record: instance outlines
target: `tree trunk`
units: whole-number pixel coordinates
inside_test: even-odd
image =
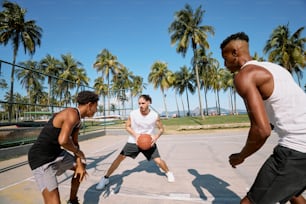
[[[17,53],[15,52],[14,51],[13,62],[11,73],[11,79],[10,94],[8,109],[8,117],[9,115],[8,121],[10,122],[12,121],[12,117],[13,103],[14,87],[14,75],[15,65]]]
[[[187,103],[188,109],[187,116],[190,116],[191,114],[190,109],[189,100],[188,91],[186,87],[186,91]]]
[[[204,93],[205,99],[206,111],[206,115],[208,115],[208,107],[207,94],[207,87],[206,89],[204,85]]]
[[[175,98],[177,109],[177,117],[180,117],[180,112],[177,99],[177,94],[175,92]]]
[[[204,118],[204,117],[202,105],[202,100],[200,90],[200,84],[199,77],[198,68],[197,64],[195,64],[196,78],[197,86],[199,101],[200,114],[203,120]]]
[[[167,119],[168,117],[168,113],[167,109],[165,96],[164,91],[162,88],[161,92],[162,90],[163,100],[164,105],[166,116]]]
[[[204,120],[204,117],[202,105],[202,101],[200,89],[200,85],[199,74],[197,63],[196,60],[197,62],[196,46],[193,42],[193,49],[194,57],[194,61],[193,63],[196,74],[196,79],[197,87],[199,102],[199,106],[201,118]]]
[[[182,105],[184,116],[186,116],[186,114],[183,101],[182,96],[181,94],[180,96],[182,104]]]

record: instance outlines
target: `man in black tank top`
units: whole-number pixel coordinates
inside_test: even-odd
[[[53,115],[52,117],[44,127],[40,133],[37,139],[30,149],[28,155],[29,164],[35,178],[37,184],[42,194],[45,203],[60,203],[60,199],[57,180],[56,176],[60,175],[69,169],[75,171],[75,176],[72,177],[70,198],[68,202],[72,204],[78,203],[77,192],[81,181],[83,180],[87,173],[85,167],[85,163],[81,162],[86,158],[84,154],[80,149],[78,142],[78,135],[81,123],[81,118],[93,116],[97,110],[98,99],[99,101],[98,95],[90,91],[82,91],[77,95],[78,108],[67,108]],[[67,152],[67,150],[74,153],[74,155]]]

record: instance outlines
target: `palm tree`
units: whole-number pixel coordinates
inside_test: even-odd
[[[10,88],[9,111],[9,121],[11,121],[14,89],[14,76],[16,59],[18,52],[20,44],[23,44],[25,54],[28,50],[31,55],[35,53],[37,44],[39,47],[41,42],[40,40],[41,38],[42,28],[41,28],[35,24],[37,23],[33,20],[25,21],[25,15],[27,10],[22,8],[16,3],[12,3],[8,1],[4,1],[2,5],[4,9],[0,14],[0,43],[6,45],[11,41],[13,48],[13,64],[11,72],[11,84]]]
[[[197,50],[197,61],[196,59],[199,69],[199,74],[200,78],[201,88],[203,88],[204,92],[205,106],[206,106],[205,111],[206,111],[205,115],[208,115],[208,101],[207,97],[208,89],[209,91],[212,87],[211,80],[212,79],[211,77],[214,73],[214,67],[218,66],[219,61],[212,57],[212,53],[210,52],[207,54],[206,54],[204,49],[201,48]]]
[[[113,103],[111,103],[111,109],[110,109],[114,114],[116,110],[116,105]]]
[[[179,85],[178,80],[179,76],[179,72],[175,72],[174,75],[174,82],[172,84],[172,88],[174,89],[175,93],[175,97],[177,109],[177,116],[180,117],[180,112],[177,100],[177,94],[179,94],[181,96],[179,93]],[[183,105],[183,114],[185,117],[185,112],[184,107]]]
[[[99,112],[103,112],[103,115],[105,115],[105,105],[104,107],[105,103],[105,97],[108,93],[108,85],[104,83],[104,81],[103,77],[99,77],[94,80],[94,88],[97,93],[98,94],[102,96],[103,98],[103,111],[99,111]]]
[[[29,99],[26,97],[22,96],[18,93],[15,93],[13,96],[14,101],[18,104],[17,105],[15,109],[12,109],[12,115],[14,115],[16,116],[16,120],[18,120],[18,115],[20,115],[20,112],[23,111],[27,110],[27,106],[25,105]],[[4,111],[5,112],[7,112],[8,108],[8,104],[4,103],[1,107]],[[7,91],[4,96],[4,100],[9,101],[10,95],[9,91],[8,93]]]
[[[132,83],[131,78],[132,80],[133,73],[128,70],[125,66],[122,66],[120,72],[116,75],[113,78],[113,85],[112,89],[116,94],[117,99],[120,101],[121,101],[123,111],[124,109],[125,111],[125,101],[129,100],[126,94],[128,89],[131,87]]]
[[[36,113],[37,109],[37,105],[35,104],[39,104],[39,110],[41,110],[41,105],[47,105],[42,103],[47,95],[46,96],[46,92],[43,92],[43,87],[41,83],[36,83],[33,85],[33,89],[30,90],[29,97],[31,104],[34,104],[34,110]]]
[[[264,58],[259,56],[257,52],[255,52],[253,57],[251,58],[254,60],[261,61],[265,61],[265,59]]]
[[[121,66],[116,56],[112,55],[107,49],[104,49],[97,55],[95,63],[94,62],[93,67],[97,69],[98,72],[102,71],[102,77],[104,77],[107,79],[108,89],[108,94],[107,92],[108,100],[108,111],[110,115],[110,75],[112,74],[113,76],[119,73],[120,69],[120,65]]]
[[[30,95],[30,93],[33,89],[33,92],[39,92],[42,88],[42,84],[44,79],[44,75],[40,74],[39,70],[39,66],[37,62],[35,61],[30,60],[25,62],[21,62],[18,64],[24,68],[22,68],[16,69],[16,74],[18,81],[19,79],[21,84],[27,91],[29,99],[33,99]]]
[[[70,54],[62,54],[61,57],[61,67],[63,71],[59,76],[60,80],[58,82],[58,87],[60,88],[60,92],[59,93],[61,97],[64,93],[64,97],[63,104],[68,105],[68,103],[71,103],[72,97],[71,92],[68,90],[75,88],[76,86],[75,82],[77,79],[77,71],[81,66],[82,68],[82,63],[74,59],[72,55]]]
[[[48,93],[48,105],[50,105],[53,100],[53,91],[52,87],[55,87],[55,83],[57,80],[58,79],[54,77],[58,77],[60,73],[61,68],[60,63],[60,61],[49,54],[47,54],[45,58],[44,58],[40,61],[40,65],[42,72],[48,76],[48,86],[49,84]],[[53,104],[51,110],[53,113]]]
[[[179,11],[175,13],[175,18],[174,22],[170,25],[169,30],[170,35],[171,33],[171,44],[177,44],[176,52],[181,53],[184,58],[190,43],[193,50],[194,59],[197,59],[196,55],[196,51],[198,46],[203,47],[205,49],[209,49],[209,45],[207,41],[207,33],[214,35],[214,28],[210,26],[205,26],[201,25],[202,21],[203,15],[205,11],[201,9],[201,6],[198,7],[194,13],[192,9],[189,4],[186,4],[184,9]],[[201,96],[200,91],[200,85],[198,69],[197,63],[195,61],[192,63],[196,74],[196,79],[198,92],[200,111],[202,119],[204,119]]]
[[[231,109],[231,113],[234,114],[237,112],[236,107],[236,91],[234,87],[234,74],[227,70],[228,69],[223,69],[224,71],[223,81],[223,85],[224,91],[227,91],[229,88],[229,101]]]
[[[0,79],[0,89],[7,89],[8,87],[8,85],[5,79]]]
[[[279,26],[275,29],[273,31],[264,48],[264,54],[269,53],[269,61],[277,63],[285,67],[291,74],[296,73],[299,85],[301,86],[300,81],[302,78],[302,69],[304,69],[306,65],[306,62],[304,46],[306,41],[306,37],[300,37],[305,27],[301,27],[290,36],[289,24]]]
[[[219,68],[219,63],[217,63],[215,67],[214,65],[212,68],[213,69],[211,73],[212,73],[211,78],[211,85],[213,89],[215,94],[216,106],[217,111],[219,115],[221,114],[220,107],[220,103],[219,92],[223,87],[223,79],[225,70]]]
[[[189,100],[188,91],[193,94],[195,91],[195,80],[194,76],[191,71],[191,70],[186,67],[188,66],[183,66],[182,68],[181,66],[179,71],[175,73],[176,77],[176,79],[174,85],[178,91],[178,92],[181,96],[185,91],[187,100],[187,105],[188,109],[187,116],[190,116],[191,111],[190,110]]]
[[[143,77],[135,75],[131,76],[132,78],[132,83],[130,89],[131,87],[131,99],[132,101],[131,100],[132,107],[131,107],[133,110],[133,98],[137,96],[140,96],[142,93],[144,89],[146,89],[147,84],[143,82]]]
[[[175,98],[177,110],[177,113],[175,117],[180,117],[180,112],[178,103],[177,98],[177,91],[175,91]],[[175,77],[175,76],[174,75],[174,77]]]
[[[96,92],[100,95],[104,97],[106,95],[107,95],[108,90],[107,86],[108,85],[104,83],[104,81],[103,77],[99,77],[95,79],[94,84],[94,88]]]
[[[40,69],[38,62],[29,60],[30,61],[21,62],[18,64],[24,68],[22,68],[16,69],[15,75],[16,74],[18,80],[20,80],[21,85],[26,89],[29,101],[29,103],[36,104],[36,103],[38,99],[41,95],[43,88],[42,84],[43,84],[44,77],[39,71],[39,67]]]
[[[76,73],[75,78],[76,76],[75,82],[77,87],[75,95],[76,97],[79,91],[79,88],[82,86],[88,86],[89,84],[90,79],[89,78],[86,73],[86,71],[83,67],[79,67],[76,69]]]
[[[26,111],[27,107],[27,106],[23,104],[26,104],[28,99],[20,94],[19,93],[15,93],[14,96],[14,100],[17,104],[16,105],[15,112],[16,110],[15,116],[16,114],[16,120],[17,122],[20,117],[21,117],[21,113],[25,111]]]
[[[133,75],[132,78],[132,82],[131,86],[132,96],[134,97],[140,95],[143,91],[143,89],[146,89],[147,84],[143,82],[143,77],[135,75]]]
[[[151,66],[151,70],[148,77],[148,82],[153,84],[154,89],[160,88],[162,95],[164,106],[165,111],[166,115],[166,118],[168,118],[168,114],[166,102],[165,96],[166,98],[165,91],[172,85],[174,78],[173,73],[169,70],[168,69],[167,64],[163,62],[157,61]]]

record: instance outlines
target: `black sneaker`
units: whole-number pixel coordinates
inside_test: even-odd
[[[78,200],[78,198],[74,199],[76,200],[69,200],[68,199],[67,204],[80,204]]]

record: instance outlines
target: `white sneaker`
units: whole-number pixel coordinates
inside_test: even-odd
[[[170,182],[175,182],[175,178],[172,172],[169,171],[168,173],[167,171],[166,175],[169,183]]]
[[[103,176],[98,184],[97,183],[96,189],[98,190],[102,190],[105,186],[109,184],[109,178],[106,178]]]

